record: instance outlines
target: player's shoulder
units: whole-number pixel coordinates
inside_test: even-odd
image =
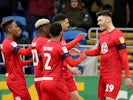
[[[18,45],[15,41],[7,39],[5,39],[2,43],[2,45],[8,46],[8,47],[12,46],[13,47],[17,47]]]

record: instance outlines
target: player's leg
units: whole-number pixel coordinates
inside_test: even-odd
[[[80,96],[78,92],[76,83],[74,77],[73,79],[73,75],[72,77],[66,79],[65,82],[66,80],[66,85],[69,92],[69,97],[70,95],[71,100],[80,100]]]
[[[106,97],[106,100],[115,100],[115,99],[108,97]]]
[[[71,91],[73,92],[69,92],[69,97],[70,95],[71,100],[80,100],[80,97],[78,91]]]

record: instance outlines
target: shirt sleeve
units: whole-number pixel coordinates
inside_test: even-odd
[[[126,38],[124,34],[120,31],[117,31],[114,37],[115,37],[114,40],[114,41],[116,45],[125,44],[126,42]]]
[[[64,46],[62,46],[62,56],[61,56],[63,60],[64,58],[64,61],[72,67],[74,67],[81,63],[82,60],[84,60],[84,58],[80,57],[76,59],[72,59],[72,58],[69,53],[66,47]]]
[[[126,38],[122,32],[121,31],[117,31],[119,32],[117,33],[115,39],[114,37],[114,41],[116,45],[119,52],[120,57],[123,65],[124,67],[125,72],[125,76],[126,78],[130,77],[129,67],[128,56],[126,48]]]

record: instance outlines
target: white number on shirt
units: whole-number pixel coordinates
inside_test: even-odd
[[[106,86],[106,90],[104,91],[108,92],[112,92],[114,89],[114,85],[112,84],[107,84]]]
[[[51,55],[48,53],[44,53],[44,56],[48,58],[47,59],[44,66],[45,70],[51,70],[51,66],[49,66],[50,58],[51,60]]]
[[[38,66],[39,58],[38,59],[38,54],[36,49],[32,49],[32,53],[33,61],[33,66]]]

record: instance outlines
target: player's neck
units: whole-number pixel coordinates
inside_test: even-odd
[[[10,32],[9,34],[7,33],[6,37],[7,39],[14,40],[14,38],[11,34]]]
[[[60,37],[52,37],[51,40],[52,41],[60,42]]]
[[[111,24],[111,26],[110,24],[106,30],[107,34],[108,33],[112,32],[115,28],[114,25]]]

